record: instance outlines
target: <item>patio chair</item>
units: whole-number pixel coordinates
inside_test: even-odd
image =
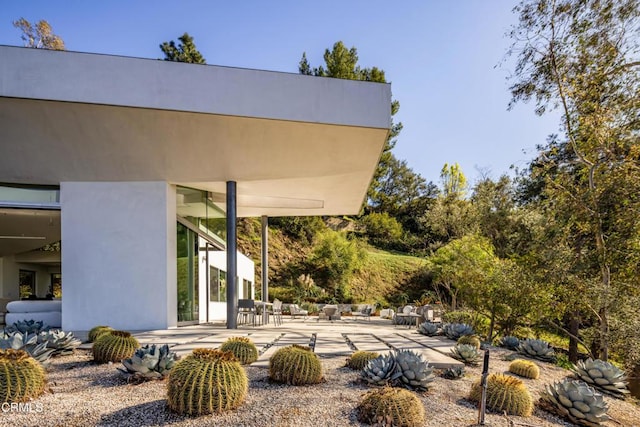
[[[238,305],[237,320],[239,324],[248,323],[250,320],[253,324],[253,326],[256,326],[256,316],[257,312],[256,310],[255,301],[251,299],[238,299]]]
[[[351,313],[354,318],[354,320],[357,320],[357,318],[362,317],[368,319],[366,320],[370,320],[370,318],[372,311],[373,310],[371,306],[365,306],[365,307],[358,311]]]
[[[308,316],[308,310],[304,310],[300,308],[297,304],[291,304],[290,306],[290,310],[291,318],[293,319],[297,316],[302,316],[306,319]]]
[[[272,310],[268,313],[273,316],[274,324],[279,327],[282,323],[282,301],[275,299],[273,303]]]

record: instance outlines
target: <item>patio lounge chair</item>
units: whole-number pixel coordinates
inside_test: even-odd
[[[291,304],[290,306],[290,310],[291,318],[293,319],[297,316],[302,316],[306,319],[308,316],[308,312],[307,310],[303,310],[296,304]]]
[[[365,318],[370,321],[370,317],[373,310],[371,306],[366,306],[360,310],[352,313],[352,315],[356,321],[359,317]]]

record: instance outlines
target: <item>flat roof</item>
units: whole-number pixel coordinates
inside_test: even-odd
[[[390,128],[391,90],[388,84],[334,79],[275,72],[83,53],[0,46],[0,182],[55,185],[69,181],[162,181],[224,194],[226,181],[237,181],[238,216],[340,215],[358,214]]]

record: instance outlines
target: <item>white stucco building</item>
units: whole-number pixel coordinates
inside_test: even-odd
[[[188,323],[223,320],[235,312],[238,297],[253,297],[253,262],[236,251],[235,218],[277,216],[358,214],[389,131],[391,94],[387,84],[341,80],[273,72],[102,55],[0,46],[0,298],[19,299],[21,290],[42,296],[62,284],[62,328],[81,332],[101,323],[124,329],[168,328]],[[62,240],[61,253],[36,250],[49,243]],[[227,326],[236,327],[233,314]]]

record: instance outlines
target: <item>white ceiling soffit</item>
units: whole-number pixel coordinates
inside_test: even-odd
[[[292,74],[121,57],[0,46],[0,182],[56,185],[68,181],[162,181],[225,193],[225,181],[236,181],[238,185],[238,216],[351,214],[359,211],[388,134],[391,96],[389,85],[305,76]]]

